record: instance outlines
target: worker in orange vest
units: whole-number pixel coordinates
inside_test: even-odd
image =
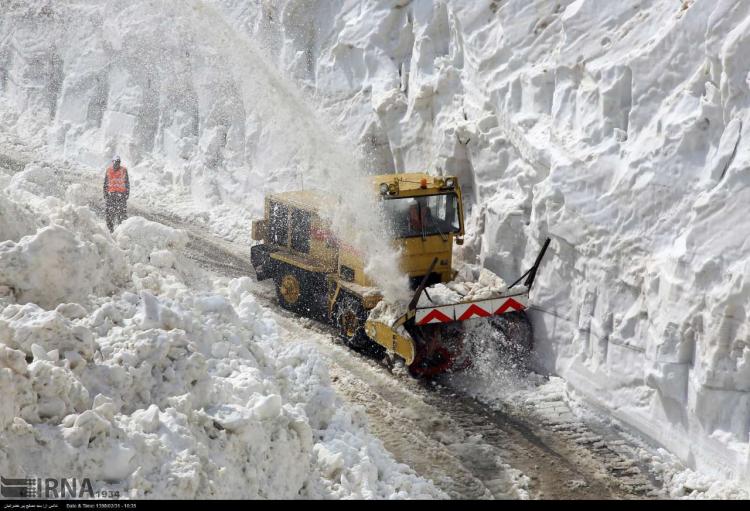
[[[103,188],[105,203],[105,214],[107,226],[111,233],[115,226],[119,224],[127,218],[127,202],[130,190],[128,173],[127,168],[121,165],[121,160],[119,156],[115,156],[112,160],[112,164],[106,169],[104,184]]]
[[[409,213],[409,228],[414,232],[418,233],[431,227],[432,221],[432,215],[431,210],[427,203],[427,199],[423,197],[415,198],[410,206]]]

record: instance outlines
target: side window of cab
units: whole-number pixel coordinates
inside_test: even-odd
[[[289,208],[285,205],[278,202],[271,202],[269,208],[269,227],[268,229],[270,242],[277,245],[288,246],[289,242]]]
[[[301,209],[292,209],[291,216],[291,249],[303,253],[309,253],[310,249],[311,219],[311,213]]]

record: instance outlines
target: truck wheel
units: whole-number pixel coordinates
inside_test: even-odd
[[[386,352],[385,348],[379,345],[367,337],[365,330],[365,324],[368,314],[359,300],[352,296],[345,294],[337,301],[334,314],[334,320],[341,336],[348,346],[367,355],[377,358],[382,358]]]
[[[287,268],[284,268],[285,271],[280,271],[274,278],[277,296],[279,303],[282,307],[288,310],[299,312],[301,308],[302,298],[302,283],[299,275]]]
[[[323,319],[323,304],[326,298],[325,281],[320,275],[285,264],[277,264],[273,271],[277,297],[279,304],[284,308],[303,316],[318,319]]]

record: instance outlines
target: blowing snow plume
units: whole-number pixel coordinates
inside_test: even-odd
[[[400,252],[393,243],[393,235],[389,228],[380,204],[375,197],[370,182],[363,178],[349,178],[338,182],[347,183],[345,193],[337,193],[338,203],[336,210],[331,212],[329,219],[338,238],[351,244],[351,249],[360,254],[365,264],[364,271],[367,277],[373,281],[387,302],[394,303],[409,301],[409,281],[407,275],[400,270]],[[347,185],[351,181],[351,188]]]
[[[228,218],[214,219],[223,229],[248,230],[247,223],[235,219],[261,212],[265,194],[293,189],[320,189],[334,196],[341,195],[341,210],[332,212],[335,219],[348,219],[357,235],[347,241],[366,257],[367,274],[390,295],[391,279],[383,282],[383,277],[398,274],[398,259],[371,213],[375,210],[369,190],[355,144],[344,142],[330,127],[329,119],[309,106],[311,102],[267,60],[266,52],[234,27],[211,5],[195,0],[180,3],[104,2],[98,4],[32,3],[4,8],[0,36],[0,56],[9,60],[0,75],[8,105],[25,105],[10,123],[39,127],[19,134],[42,147],[49,141],[66,157],[98,168],[115,153],[122,154],[135,179],[143,178],[134,195],[153,187],[154,195],[163,195],[163,183],[188,192],[191,202],[211,215],[228,208],[235,210]],[[44,73],[26,63],[46,62]]]
[[[407,300],[409,295],[408,277],[400,270],[400,255],[393,244],[371,185],[362,169],[359,146],[344,140],[330,129],[327,114],[312,110],[307,100],[267,62],[261,52],[250,40],[240,36],[213,10],[199,2],[193,2],[193,10],[212,14],[200,19],[211,36],[208,40],[213,47],[231,49],[226,56],[237,81],[244,89],[244,94],[258,119],[271,120],[270,130],[277,133],[267,138],[270,158],[264,158],[260,166],[252,171],[265,175],[265,169],[282,168],[292,172],[280,185],[286,188],[318,188],[336,197],[336,210],[327,212],[337,238],[347,240],[365,261],[365,273],[378,287],[387,301],[394,302]],[[238,47],[246,51],[237,52]]]
[[[264,159],[259,168],[252,170],[264,174],[264,169],[281,167],[294,172],[281,186],[288,188],[314,188],[322,190],[336,197],[336,210],[328,212],[334,232],[339,239],[346,239],[365,261],[365,272],[382,291],[386,301],[405,300],[408,296],[408,279],[399,268],[399,254],[391,242],[370,183],[362,170],[358,145],[348,143],[330,129],[325,114],[311,109],[307,100],[269,65],[260,51],[249,40],[237,35],[217,14],[216,19],[206,17],[201,19],[213,27],[212,37],[219,38],[211,42],[216,48],[232,48],[227,54],[231,68],[237,72],[236,78],[245,88],[245,97],[254,99],[252,106],[255,115],[262,119],[271,119],[271,130],[278,133],[268,139],[271,158]],[[194,9],[209,11],[208,7],[199,7],[197,2]],[[238,46],[247,51],[236,52]],[[215,30],[219,25],[225,30]]]

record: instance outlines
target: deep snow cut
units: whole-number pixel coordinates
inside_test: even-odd
[[[27,142],[98,168],[116,150],[132,161],[138,193],[158,203],[167,190],[171,207],[231,238],[247,237],[249,218],[260,213],[265,192],[313,185],[318,177],[345,188],[359,163],[370,172],[427,170],[459,175],[471,210],[470,231],[459,255],[510,280],[527,268],[546,235],[554,239],[532,295],[539,367],[562,376],[576,391],[654,439],[698,470],[746,481],[750,478],[750,354],[747,319],[750,308],[748,221],[750,152],[747,134],[750,93],[746,65],[750,5],[741,0],[627,3],[592,0],[476,2],[418,0],[357,2],[352,0],[255,2],[218,0],[177,8],[167,3],[6,3],[0,23],[0,118]],[[325,112],[315,112],[273,68],[281,67]],[[15,251],[23,250],[22,232],[9,232]],[[330,132],[346,132],[349,144],[339,142]],[[160,267],[172,261],[156,255]]]
[[[317,112],[253,42],[235,31],[210,2],[190,1],[183,4],[154,4],[149,2],[76,4],[39,2],[6,6],[2,28],[8,42],[0,52],[0,60],[8,60],[0,77],[5,99],[16,113],[21,136],[61,148],[65,156],[95,168],[113,154],[121,154],[135,177],[158,187],[177,185],[187,190],[194,205],[219,217],[215,224],[234,223],[238,232],[221,233],[248,238],[247,221],[226,217],[241,215],[247,219],[262,214],[263,198],[268,192],[317,187],[335,196],[337,207],[330,213],[335,231],[343,234],[342,218],[358,233],[350,242],[368,258],[366,272],[393,298],[405,294],[406,278],[391,271],[398,257],[372,212],[376,210],[369,183],[360,178],[363,154],[357,147],[342,141],[321,112]],[[223,203],[234,207],[230,213],[216,210]],[[171,19],[165,26],[158,20]]]

